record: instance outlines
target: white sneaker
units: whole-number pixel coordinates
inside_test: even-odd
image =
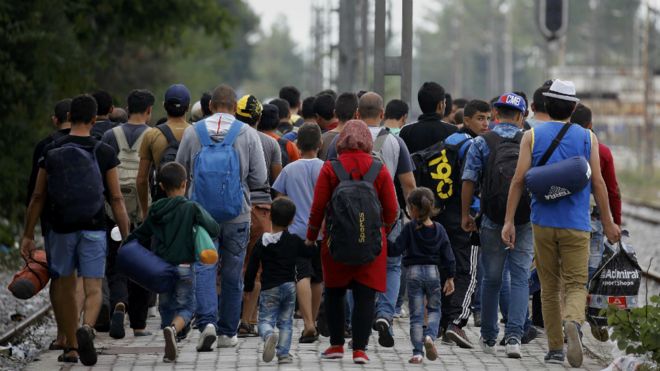
[[[494,340],[486,341],[482,338],[480,338],[479,342],[481,346],[481,349],[487,354],[496,355],[496,347],[495,349],[496,341]]]
[[[520,343],[517,339],[513,338],[510,338],[507,342],[505,346],[505,350],[507,357],[512,358],[521,358],[522,356],[521,351],[521,347]]]
[[[236,334],[232,337],[230,337],[226,335],[221,335],[218,337],[217,348],[228,348],[235,347],[238,343],[238,338]]]
[[[276,333],[271,333],[266,339],[264,344],[264,348],[262,356],[262,360],[265,362],[270,362],[274,358],[275,354],[276,347],[278,342],[278,337]]]
[[[211,324],[207,324],[204,329],[200,335],[196,349],[199,352],[206,352],[211,351],[213,347],[213,343],[216,341],[217,337],[215,327]]]

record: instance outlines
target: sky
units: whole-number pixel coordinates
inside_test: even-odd
[[[333,4],[338,4],[339,0],[247,0],[247,2],[261,19],[260,26],[262,31],[267,32],[273,23],[285,21],[288,25],[291,32],[292,37],[300,47],[299,51],[302,51],[309,47],[311,40],[310,32],[311,22],[311,5],[315,3],[325,4],[329,2]],[[437,1],[433,0],[413,0],[413,16],[422,14],[429,8],[434,8]],[[393,7],[393,23],[395,32],[400,30],[401,4],[401,0],[387,0]],[[370,1],[372,8],[374,2]]]

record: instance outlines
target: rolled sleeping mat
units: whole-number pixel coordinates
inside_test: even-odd
[[[25,300],[34,296],[46,286],[50,278],[48,270],[47,259],[46,254],[44,250],[34,250],[23,268],[15,274],[11,282],[8,287],[9,290],[16,298]]]
[[[172,291],[178,278],[178,274],[177,267],[167,262],[139,243],[139,240],[131,240],[122,246],[118,251],[116,261],[117,266],[127,277],[148,290],[158,293],[168,292]]]
[[[538,201],[545,202],[553,202],[569,196],[582,190],[591,181],[591,169],[587,160],[582,156],[575,156],[552,164],[530,168],[525,176],[525,183],[530,193],[535,196]]]

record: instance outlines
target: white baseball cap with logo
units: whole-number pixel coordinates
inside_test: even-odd
[[[576,96],[576,91],[574,83],[571,81],[564,81],[556,78],[553,82],[548,91],[543,93],[544,96],[567,101],[575,102],[579,102],[579,100]]]

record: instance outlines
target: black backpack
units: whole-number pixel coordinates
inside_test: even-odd
[[[166,139],[168,144],[161,155],[158,168],[156,166],[152,166],[152,171],[150,177],[151,198],[153,202],[166,197],[165,193],[158,184],[157,177],[159,171],[161,167],[170,162],[175,162],[180,143],[176,138],[168,125],[165,123],[157,126],[156,127],[163,135]]]
[[[282,167],[286,166],[289,162],[290,160],[289,155],[287,149],[287,143],[289,143],[289,140],[283,137],[280,137],[277,141],[280,147],[281,151],[281,153]]]
[[[451,202],[456,200],[460,200],[461,194],[460,188],[461,178],[460,176],[462,167],[459,152],[464,143],[471,138],[467,138],[456,144],[449,144],[442,141],[410,155],[415,166],[414,175],[418,187],[426,187],[432,190],[435,196],[435,206],[441,210],[445,210]]]
[[[92,221],[103,209],[105,202],[103,177],[95,154],[103,142],[96,141],[92,149],[73,142],[61,143],[68,137],[62,137],[55,141],[55,147],[47,152],[45,159],[45,167],[47,175],[47,194],[51,215],[58,215],[66,218],[67,225],[75,225]]]
[[[332,167],[340,182],[333,192],[330,202],[330,210],[328,216],[328,225],[329,237],[328,244],[330,253],[333,259],[338,262],[351,265],[360,265],[372,262],[380,255],[382,247],[382,207],[375,188],[373,184],[383,166],[381,162],[374,159],[367,173],[359,180],[354,180],[339,161],[332,161]]]
[[[482,177],[481,198],[481,209],[486,216],[497,224],[504,225],[508,195],[510,186],[518,161],[520,150],[520,145],[523,134],[522,132],[517,132],[514,138],[504,138],[494,132],[489,132],[482,135],[490,150],[485,172]],[[530,221],[530,198],[528,192],[523,192],[515,216],[515,225],[525,224]]]

